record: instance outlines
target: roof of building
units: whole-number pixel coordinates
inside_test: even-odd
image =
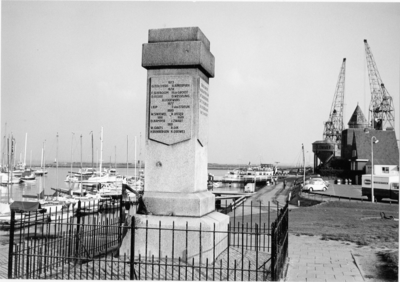
[[[364,132],[364,128],[348,128],[347,131],[347,139],[345,144],[352,144],[352,150],[356,150],[356,157],[359,159],[371,159],[371,139],[374,135],[379,142],[373,144],[374,162],[375,164],[375,158],[380,164],[393,165],[397,165],[399,162],[399,151],[395,133],[394,131],[385,131],[368,128],[369,133]]]
[[[357,105],[348,123],[349,127],[352,128],[358,128],[362,127],[363,128],[367,126],[368,122],[359,106]]]

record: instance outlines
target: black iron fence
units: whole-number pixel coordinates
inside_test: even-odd
[[[351,197],[335,195],[325,194],[320,193],[316,192],[303,191],[301,195],[304,199],[305,198],[321,201],[336,201],[361,202],[365,202],[367,203],[372,201],[370,200],[369,200],[365,197]],[[393,204],[397,204],[400,202],[395,200],[387,198],[381,201],[382,203]]]
[[[173,280],[276,280],[281,277],[288,253],[288,204],[282,208],[270,204],[266,206],[242,203],[234,209],[228,210],[229,204],[219,207],[226,210],[228,216],[213,212],[202,219],[186,221],[180,217],[160,217],[136,214],[136,206],[130,206],[121,200],[109,201],[83,207],[81,202],[78,209],[69,208],[53,211],[49,210],[45,213],[34,212],[23,214],[13,212],[10,224],[10,243],[8,277],[15,279],[88,279]]]

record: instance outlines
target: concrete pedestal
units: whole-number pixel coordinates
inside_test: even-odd
[[[228,247],[228,237],[227,229],[229,221],[229,216],[217,212],[213,212],[201,217],[182,217],[162,216],[140,215],[135,215],[135,229],[134,248],[130,245],[132,233],[129,230],[123,241],[120,251],[121,256],[127,255],[131,259],[131,249],[136,260],[141,255],[141,260],[150,260],[154,254],[154,259],[178,259],[192,264],[193,258],[195,263],[206,263],[208,258],[208,263],[212,263],[216,257]]]

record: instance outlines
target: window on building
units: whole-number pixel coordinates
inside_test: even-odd
[[[382,172],[385,173],[389,173],[389,167],[382,167]]]

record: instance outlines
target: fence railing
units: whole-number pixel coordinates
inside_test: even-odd
[[[272,251],[271,255],[272,259],[271,266],[271,270],[272,280],[276,281],[282,278],[288,254],[288,240],[289,236],[288,231],[289,213],[288,204],[288,203],[281,209],[277,219],[273,222],[271,227],[272,241]]]
[[[361,202],[365,202],[367,203],[372,201],[362,197],[351,197],[334,195],[326,194],[311,192],[304,192],[304,190],[300,196],[315,200],[326,201],[336,201]],[[384,203],[392,204],[397,204],[400,202],[389,198],[382,201]]]
[[[287,256],[288,240],[288,214],[287,205],[283,208],[269,203],[265,206],[243,203],[235,209],[227,213],[230,221],[224,226],[204,221],[195,221],[182,222],[181,218],[175,221],[161,217],[160,221],[145,221],[146,215],[126,216],[125,209],[127,205],[121,200],[102,203],[78,212],[69,208],[51,213],[34,212],[23,215],[13,212],[10,228],[10,241],[8,277],[22,279],[74,279],[87,280],[91,279],[186,280],[274,280],[281,276]]]

